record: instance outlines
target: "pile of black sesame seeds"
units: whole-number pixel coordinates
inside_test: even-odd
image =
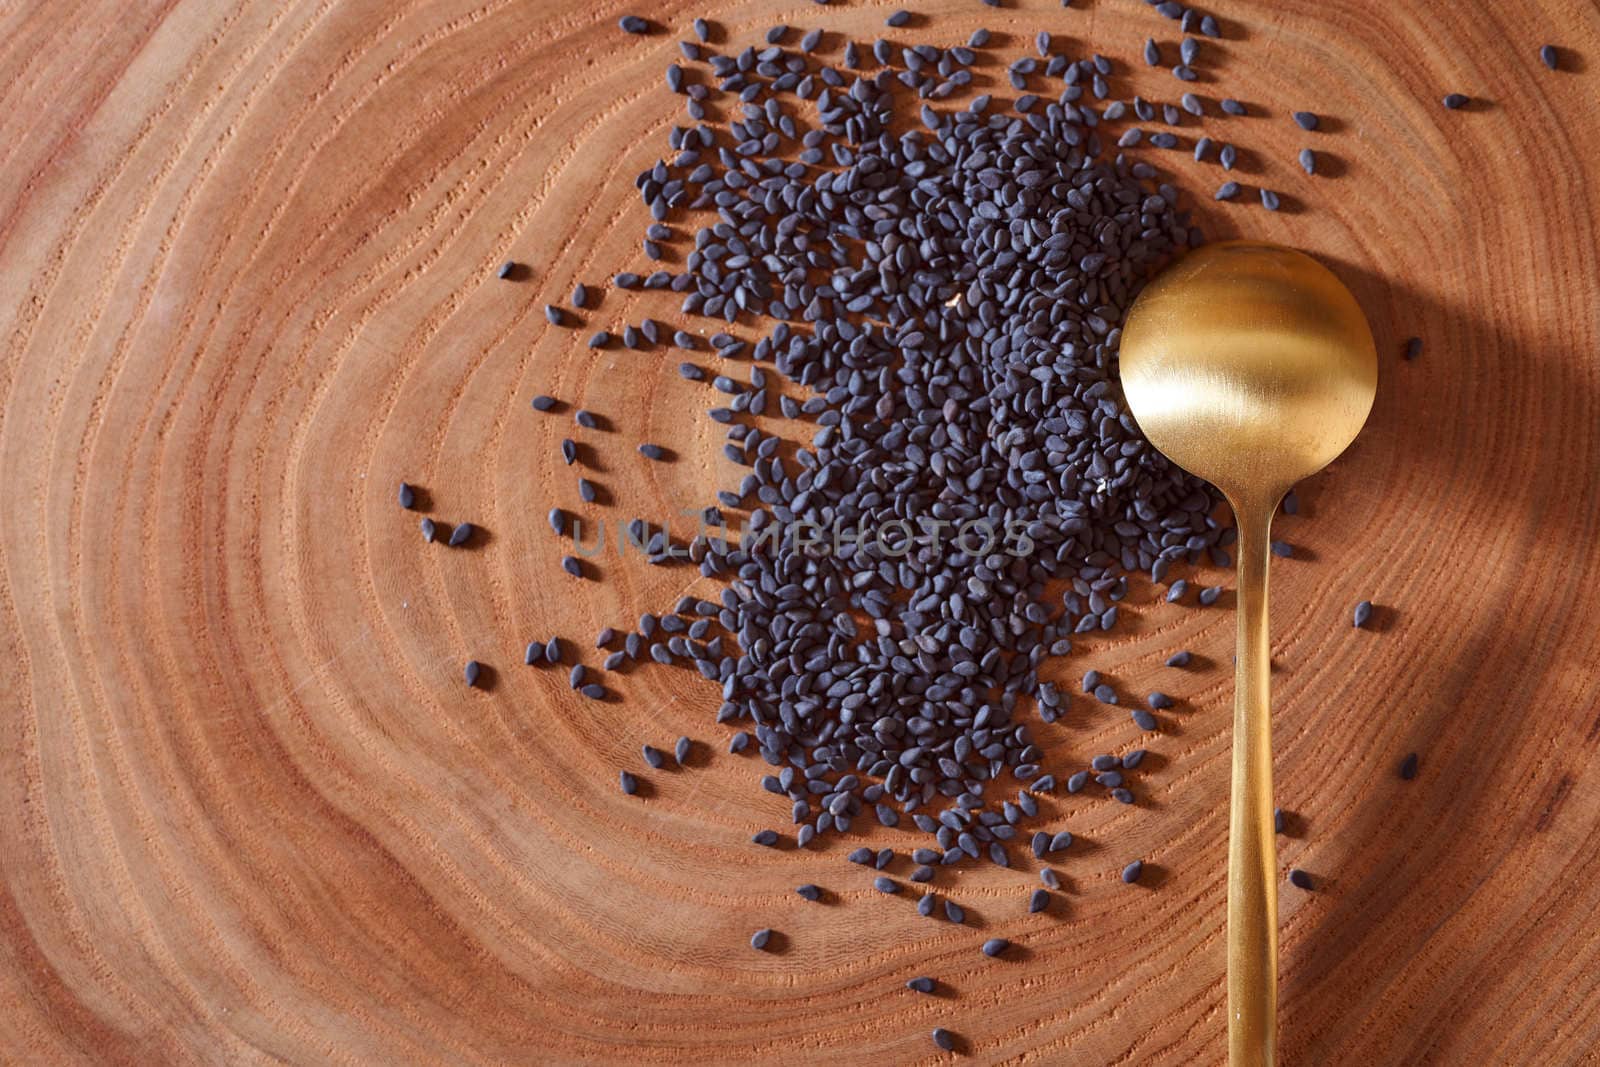
[[[728,426],[726,452],[751,472],[717,499],[720,507],[750,509],[742,541],[714,535],[722,514],[685,546],[633,524],[657,564],[686,558],[728,583],[718,601],[687,598],[665,617],[646,615],[615,657],[690,664],[723,688],[718,721],[743,726],[773,772],[762,784],[792,801],[797,844],[848,831],[865,812],[889,827],[909,817],[938,847],[917,850],[920,881],[938,865],[985,857],[1004,866],[1017,824],[1038,810],[1031,793],[1055,787],[1026,719],[1052,722],[1069,711],[1070,697],[1038,676],[1043,660],[1070,652],[1072,634],[1113,628],[1132,572],[1164,581],[1170,564],[1226,554],[1213,493],[1149,447],[1123,406],[1115,370],[1121,321],[1144,279],[1171,255],[1201,241],[1153,165],[1108,150],[1099,131],[1115,67],[1104,55],[1070,60],[1039,34],[1039,59],[1010,64],[1015,86],[1055,79],[1052,100],[1028,92],[1005,114],[983,95],[946,112],[933,105],[965,88],[989,34],[979,30],[964,47],[873,45],[867,53],[853,42],[836,42],[843,69],[819,61],[820,30],[785,48],[786,27],[734,55],[711,54],[703,22],[666,79],[697,124],[672,129],[673,160],[661,160],[637,181],[653,219],[645,240],[647,256],[688,236],[673,223],[715,212],[695,233],[682,270],[618,274],[617,287],[680,291],[684,315],[774,326],[752,345],[725,331],[709,339],[721,374],[689,361],[679,369],[730,398],[708,414]],[[744,417],[768,410],[814,424],[810,446],[791,453]],[[622,344],[645,348],[666,337],[658,322],[622,329]],[[704,121],[711,98],[738,102],[725,130]],[[1100,768],[1096,780],[1131,803],[1120,769]],[[919,128],[902,128],[910,96],[921,97]],[[848,536],[807,545],[799,526]],[[1098,681],[1085,687],[1104,705],[1120,698]],[[1150,709],[1129,712],[1141,729],[1160,728]],[[809,394],[802,402],[778,391],[777,375]],[[677,330],[673,344],[696,349],[694,335]],[[603,347],[619,339],[606,330],[589,341]],[[1164,694],[1151,694],[1153,711],[1172,706]]]

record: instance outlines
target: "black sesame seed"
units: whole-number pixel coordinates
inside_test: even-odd
[[[1131,884],[1138,882],[1142,875],[1143,871],[1144,865],[1142,860],[1135,860],[1126,866],[1121,873],[1121,878],[1124,883]]]
[[[620,786],[623,793],[627,795],[633,795],[637,792],[638,786],[638,782],[634,775],[625,770],[620,772],[619,777]]]
[[[1234,199],[1241,190],[1239,183],[1231,180],[1220,185],[1214,194],[1214,199],[1221,201]],[[1169,594],[1169,601],[1175,599]]]
[[[546,412],[552,410],[558,403],[554,398],[546,395],[540,395],[533,398],[532,405],[535,410],[542,412]]]
[[[989,957],[994,958],[1001,956],[1010,946],[1010,941],[1003,938],[991,938],[984,942],[981,949],[983,954]]]
[[[1169,656],[1165,663],[1167,667],[1181,668],[1189,666],[1192,661],[1192,654],[1186,650],[1182,650]]]
[[[1033,891],[1030,897],[1028,909],[1029,913],[1037,913],[1045,911],[1048,907],[1050,902],[1050,895],[1047,889],[1039,888]]]
[[[433,520],[426,517],[420,520],[420,529],[424,541],[430,543],[434,541],[436,536],[436,525]]]
[[[942,1028],[935,1028],[931,1033],[932,1042],[941,1050],[950,1051],[955,1048],[955,1037],[949,1030]]]
[[[564,556],[561,561],[561,565],[564,571],[574,577],[582,578],[584,575],[583,564],[578,558],[571,556]]]
[[[876,890],[884,894],[897,894],[899,891],[899,885],[893,879],[880,875],[874,879],[873,885]]]
[[[1464,94],[1458,93],[1451,93],[1442,98],[1442,105],[1447,109],[1454,110],[1465,107],[1470,102],[1468,97]]]
[[[815,902],[820,900],[822,893],[819,887],[813,884],[801,884],[796,889],[796,893],[805,900]]]
[[[750,939],[750,944],[752,948],[758,951],[767,949],[772,937],[773,931],[768,928],[763,928],[755,932]]]
[[[1416,359],[1422,353],[1423,345],[1423,340],[1419,337],[1411,337],[1406,340],[1402,354],[1404,359],[1408,361]]]
[[[635,15],[627,15],[619,18],[619,26],[625,33],[634,34],[644,34],[649,32],[651,28],[650,23],[643,18]]]
[[[1412,752],[1403,759],[1399,767],[1399,776],[1404,780],[1411,780],[1415,778],[1418,771],[1418,764],[1419,758],[1417,753]]]
[[[497,269],[497,277],[502,280],[508,279],[515,273],[517,265],[512,261],[506,261]]]
[[[1355,607],[1353,615],[1353,627],[1358,628],[1364,628],[1371,618],[1373,611],[1373,602],[1364,600],[1358,603]]]
[[[475,533],[475,526],[470,523],[460,523],[453,529],[448,540],[448,544],[453,547],[459,547],[466,544]]]
[[[1260,190],[1260,200],[1263,207],[1270,211],[1275,211],[1279,210],[1280,204],[1280,198],[1276,192],[1264,188]]]
[[[1314,887],[1312,878],[1306,871],[1293,867],[1288,874],[1288,881],[1297,888],[1307,891],[1312,891]]]
[[[402,482],[399,484],[398,499],[399,506],[405,509],[411,509],[415,506],[416,498],[414,489],[408,483]]]
[[[465,664],[464,673],[465,683],[470,687],[476,686],[480,678],[481,670],[481,666],[476,660],[470,660]]]
[[[1297,111],[1292,113],[1293,121],[1302,129],[1308,131],[1315,131],[1319,125],[1319,119],[1316,114],[1306,111]]]
[[[1302,148],[1298,155],[1298,160],[1300,165],[1307,175],[1316,175],[1317,158],[1315,152],[1309,148]]]
[[[918,993],[929,994],[933,993],[936,988],[936,983],[934,979],[924,976],[919,976],[908,980],[905,984],[907,988]]]
[[[1555,46],[1547,44],[1541,47],[1539,51],[1540,61],[1549,69],[1553,71],[1558,69],[1560,61],[1559,51]]]

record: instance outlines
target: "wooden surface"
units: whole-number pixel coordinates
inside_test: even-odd
[[[533,415],[527,398],[545,390],[604,414],[617,430],[586,435],[615,517],[697,507],[736,475],[672,354],[589,353],[581,338],[648,313],[677,324],[674,299],[609,292],[578,333],[547,328],[540,305],[643,261],[633,175],[659,157],[680,104],[660,82],[677,36],[623,37],[612,0],[62,2],[5,4],[0,44],[3,569],[0,573],[0,1060],[49,1063],[903,1063],[933,1061],[930,1027],[957,1031],[969,1063],[1182,1064],[1219,1062],[1231,611],[1169,607],[1138,586],[1130,626],[1053,666],[1066,679],[1096,665],[1132,694],[1161,685],[1182,698],[1176,727],[1153,741],[1133,809],[1088,794],[1047,800],[1045,824],[1080,834],[1060,864],[1070,891],[1053,915],[1023,914],[1034,868],[958,870],[945,883],[975,918],[967,929],[918,918],[909,897],[879,898],[838,841],[812,853],[752,848],[751,831],[787,822],[787,802],[758,790],[759,763],[725,754],[714,693],[679,669],[622,674],[620,703],[579,702],[559,674],[520,666],[523,642],[556,633],[581,640],[715,584],[629,559],[582,588],[560,574],[544,510],[579,501],[555,449],[569,418]],[[1209,204],[1219,169],[1170,155],[1211,233],[1292,242],[1324,256],[1362,298],[1383,352],[1380,394],[1369,430],[1277,529],[1304,551],[1273,569],[1279,802],[1299,814],[1279,856],[1317,877],[1316,893],[1283,890],[1282,1051],[1291,1064],[1565,1064],[1600,1061],[1600,771],[1600,520],[1599,14],[1591,2],[1217,0],[1229,34],[1204,67],[1257,114],[1224,127],[1245,151],[1240,178],[1284,191],[1286,211]],[[1134,64],[1131,87],[1170,100],[1178,83],[1136,63],[1145,36],[1176,42],[1175,27],[1133,0],[1032,1],[1004,10],[947,0],[911,6],[939,17],[896,38],[955,44],[983,22],[1024,53],[1038,27]],[[667,2],[645,11],[683,33],[695,13],[724,20],[740,46],[776,19],[879,35],[889,3]],[[1055,762],[1133,745],[1128,719],[1080,705],[1043,736]],[[425,488],[428,513],[488,531],[466,551],[425,545],[393,496],[402,477]],[[616,771],[684,733],[701,741],[692,769],[650,774],[649,796],[622,797]],[[1159,662],[1175,646],[1190,646],[1209,666],[1175,682]],[[977,943],[998,934],[1022,946],[1010,962],[983,960]],[[1382,605],[1375,631],[1351,630],[1350,607],[1364,597]],[[488,691],[466,690],[460,666],[473,656],[493,668]],[[950,994],[918,998],[901,984],[920,972],[942,978]],[[1327,177],[1305,178],[1293,162],[1303,144],[1320,149]],[[643,438],[671,447],[677,461],[650,466],[631,450]],[[1151,865],[1144,886],[1124,887],[1116,872],[1135,856]],[[1545,41],[1566,45],[1560,74],[1537,65]],[[762,925],[782,932],[773,955],[746,946]],[[1314,136],[1288,122],[1298,107],[1327,116]],[[530,280],[494,279],[508,257],[532,264]],[[1437,102],[1449,90],[1483,101],[1453,114]],[[806,880],[832,891],[820,906],[792,894]],[[1422,772],[1403,784],[1394,767],[1415,749]],[[1410,334],[1427,339],[1415,364],[1397,358]]]

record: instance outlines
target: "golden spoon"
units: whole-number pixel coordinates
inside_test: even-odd
[[[1270,522],[1282,497],[1294,484],[1321,469],[1347,447],[1366,421],[1376,389],[1376,355],[1369,327],[1353,296],[1330,271],[1302,252],[1266,244],[1231,242],[1200,247],[1166,270],[1143,291],[1129,314],[1121,340],[1121,379],[1130,411],[1154,447],[1182,467],[1214,484],[1231,503],[1237,526],[1237,653],[1229,855],[1228,948],[1229,1063],[1235,1067],[1273,1064],[1276,1027],[1277,883],[1271,776],[1267,578]]]

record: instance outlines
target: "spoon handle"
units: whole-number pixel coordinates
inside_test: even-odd
[[[1275,1056],[1277,967],[1277,893],[1275,841],[1273,821],[1267,580],[1270,524],[1278,498],[1235,503],[1239,534],[1237,544],[1237,656],[1229,846],[1228,949],[1229,1067],[1271,1067]]]

